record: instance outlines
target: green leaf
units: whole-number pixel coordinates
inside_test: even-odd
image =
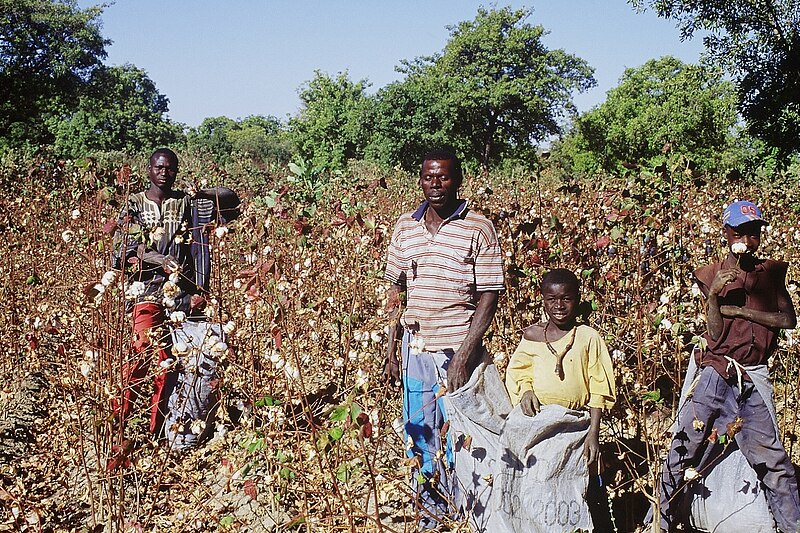
[[[332,441],[336,441],[340,440],[343,436],[344,432],[342,428],[336,427],[334,427],[328,431],[328,434]]]
[[[226,529],[230,527],[234,524],[235,518],[231,515],[226,515],[220,519],[219,523],[221,527]]]
[[[655,402],[659,402],[662,400],[661,395],[661,393],[659,389],[655,389],[657,390],[650,391],[646,393],[642,394],[642,399],[645,400],[649,400]]]
[[[341,482],[346,483],[351,479],[352,473],[352,469],[346,464],[342,464],[337,468],[336,475],[337,479]]]
[[[330,417],[330,421],[344,421],[348,416],[349,410],[347,406],[341,406],[336,408],[331,412]]]
[[[295,472],[290,469],[286,467],[284,467],[280,469],[278,473],[281,478],[289,480],[293,480],[297,477],[296,476]]]

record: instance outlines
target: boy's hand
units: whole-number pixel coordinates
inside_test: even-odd
[[[740,271],[738,268],[721,269],[716,275],[709,289],[709,294],[718,295],[726,285],[734,281],[737,277]]]
[[[591,466],[599,460],[600,456],[600,452],[599,439],[597,435],[590,431],[587,437],[584,448],[584,455],[587,460],[587,464]]]
[[[527,416],[534,416],[541,410],[541,406],[538,398],[533,391],[529,390],[524,392],[521,398],[520,403],[521,409],[523,413]]]

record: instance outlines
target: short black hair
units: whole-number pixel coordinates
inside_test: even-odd
[[[151,166],[154,161],[159,155],[168,157],[170,159],[177,165],[178,163],[178,158],[174,151],[168,148],[157,148],[150,157],[149,162]]]
[[[463,180],[463,173],[460,159],[458,157],[453,150],[446,148],[438,148],[440,149],[435,149],[425,154],[422,160],[422,165],[426,161],[452,161],[452,169],[455,175],[453,176],[460,184]]]
[[[546,286],[561,285],[566,285],[573,289],[574,289],[575,294],[580,294],[580,282],[576,275],[570,270],[563,268],[557,268],[546,273],[542,279],[540,289],[543,291]]]

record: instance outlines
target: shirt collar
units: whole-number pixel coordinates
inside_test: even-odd
[[[450,217],[443,221],[448,222],[457,219],[465,217],[467,212],[467,200],[460,200],[458,206]],[[414,220],[421,221],[429,205],[428,201],[424,200],[413,214],[411,215]]]

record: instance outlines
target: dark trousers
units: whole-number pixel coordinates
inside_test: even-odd
[[[689,502],[682,502],[685,486],[684,473],[690,466],[702,473],[709,467],[708,438],[715,426],[719,435],[725,435],[727,426],[738,416],[743,420],[740,431],[735,435],[736,443],[765,486],[767,499],[778,526],[784,533],[794,533],[800,531],[800,499],[794,468],[780,440],[764,400],[751,382],[742,381],[741,391],[735,378],[726,380],[710,366],[701,370],[699,381],[692,397],[688,399],[678,415],[676,430],[662,473],[661,486],[661,528],[671,531],[676,524],[685,522]],[[699,431],[692,426],[696,418],[706,425]]]

